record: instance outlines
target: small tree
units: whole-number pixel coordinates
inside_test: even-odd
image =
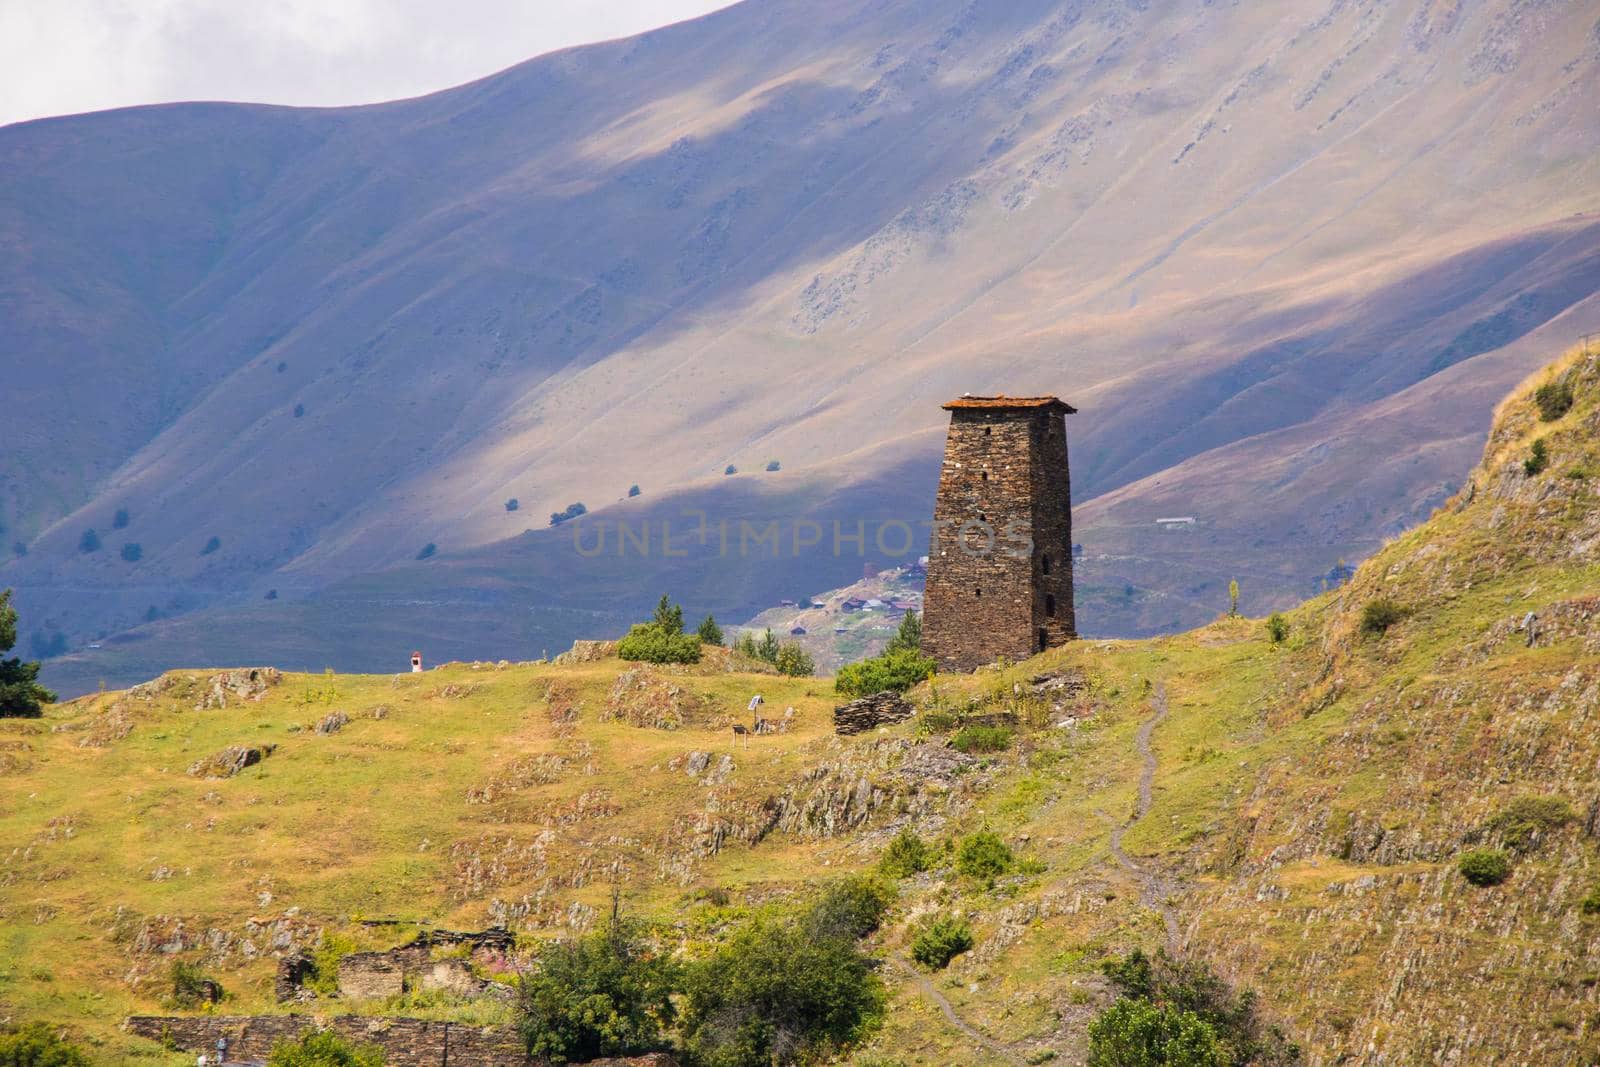
[[[1273,613],[1265,623],[1269,638],[1273,644],[1281,644],[1286,640],[1290,628],[1287,619],[1280,613]]]
[[[1225,1067],[1230,1061],[1219,1041],[1215,1030],[1193,1012],[1140,999],[1122,999],[1090,1023],[1088,1064],[1092,1067]]]
[[[1406,616],[1406,610],[1390,599],[1381,597],[1366,604],[1363,609],[1359,625],[1362,633],[1368,636],[1381,636]]]
[[[713,615],[708,614],[698,627],[696,632],[703,643],[713,645],[722,645],[724,638],[723,632],[716,622]]]
[[[200,555],[204,556],[212,554],[218,551],[222,545],[219,536],[211,536],[201,550]]]
[[[765,468],[767,472],[778,472],[781,468],[781,463],[775,459],[768,462]]]
[[[113,528],[118,530],[126,528],[129,524],[130,520],[130,516],[129,511],[125,508],[120,508],[115,511],[113,521]]]
[[[504,508],[506,512],[515,512],[519,510],[520,506],[520,502],[518,498],[513,497],[505,501]]]
[[[1504,851],[1484,849],[1468,851],[1461,856],[1458,862],[1458,870],[1468,882],[1476,886],[1485,887],[1499,884],[1507,879],[1511,871],[1509,859]]]
[[[684,626],[682,606],[674,605],[667,594],[663,594],[657,604],[651,623],[665,632],[675,634],[682,634]]]
[[[434,542],[429,542],[420,549],[414,558],[419,561],[426,560],[434,556],[437,552],[437,546]]]
[[[1238,609],[1239,605],[1240,589],[1237,580],[1230,580],[1228,589],[1230,601],[1230,606],[1229,613],[1230,617],[1237,617],[1239,613]]]
[[[142,557],[142,545],[139,543],[125,543],[121,549],[120,555],[123,560],[127,562],[138,562]]]
[[[759,659],[771,664],[776,664],[779,651],[779,643],[771,629],[767,628],[762,638],[756,644],[756,653]]]
[[[903,618],[895,635],[886,648],[886,652],[902,650],[921,651],[922,627],[918,612],[909,609]]]
[[[297,1040],[280,1040],[274,1044],[267,1060],[267,1067],[384,1067],[386,1060],[383,1050],[375,1045],[352,1043],[330,1030],[312,1030]]]
[[[640,485],[634,484],[630,486],[627,492],[627,496],[631,498],[639,496],[641,493]]]
[[[731,476],[737,473],[737,467],[732,464],[728,464],[724,470],[724,476]]]
[[[11,603],[12,589],[0,591],[0,717],[38,717],[42,712],[42,704],[55,701],[55,694],[41,686],[36,681],[41,665],[37,662],[26,662],[18,658],[3,658],[16,644],[18,615]]]
[[[80,553],[88,554],[96,552],[101,548],[101,541],[98,534],[92,527],[82,533],[78,546]]]
[[[792,642],[785,642],[780,645],[773,661],[780,673],[788,676],[799,677],[810,676],[814,670],[814,660],[799,644]]]
[[[617,916],[615,906],[607,927],[572,941],[549,944],[539,954],[539,968],[520,979],[518,991],[519,1026],[530,1055],[548,1063],[584,1062],[606,1056],[632,1056],[667,1048],[666,1034],[676,1018],[672,995],[678,984],[679,970],[667,954],[651,949],[638,926]]]

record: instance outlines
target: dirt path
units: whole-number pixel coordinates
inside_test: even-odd
[[[1023,1062],[1015,1052],[1005,1045],[987,1036],[962,1019],[948,1000],[924,973],[900,956],[893,956],[891,960],[914,981],[922,992],[937,1005],[948,1022],[977,1045],[1006,1062],[1020,1066]]]
[[[1126,831],[1147,815],[1152,805],[1154,776],[1157,764],[1151,745],[1152,732],[1168,715],[1168,702],[1165,685],[1156,687],[1152,701],[1153,715],[1142,724],[1136,736],[1136,748],[1143,762],[1139,785],[1138,805],[1132,818],[1113,829],[1110,840],[1111,851],[1118,864],[1133,874],[1140,884],[1142,903],[1160,912],[1166,929],[1167,949],[1176,952],[1180,935],[1175,911],[1167,901],[1171,889],[1162,878],[1129,857],[1121,845]]]

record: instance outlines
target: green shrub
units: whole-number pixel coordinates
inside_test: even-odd
[[[721,645],[724,640],[723,632],[712,615],[708,614],[698,627],[696,633],[703,644],[716,645]]]
[[[1381,636],[1406,616],[1407,610],[1388,598],[1381,597],[1367,603],[1363,609],[1359,625],[1361,633],[1368,636]]]
[[[386,1054],[377,1046],[350,1042],[331,1031],[315,1030],[304,1034],[298,1041],[282,1040],[275,1043],[267,1059],[267,1067],[384,1067]]]
[[[211,536],[201,550],[200,555],[204,556],[212,554],[219,550],[221,546],[220,538],[216,536]]]
[[[420,549],[414,558],[419,561],[426,560],[434,556],[437,552],[437,544],[429,542]]]
[[[170,974],[173,1004],[179,1008],[192,1009],[204,1004],[214,1002],[221,997],[221,987],[199,967],[186,961],[174,961]]]
[[[1211,1029],[1223,1063],[1273,1067],[1301,1062],[1301,1051],[1275,1026],[1268,1025],[1258,1016],[1254,992],[1235,992],[1202,962],[1174,958],[1162,950],[1153,959],[1136,949],[1123,959],[1106,961],[1101,967],[1121,994],[1120,1004],[1144,1005],[1197,1020]],[[1149,1014],[1123,1009],[1128,1019],[1153,1020]],[[1160,1027],[1145,1029],[1141,1029],[1148,1037],[1164,1032]],[[1108,1038],[1128,1030],[1109,1025]],[[1101,1046],[1107,1053],[1118,1045]],[[1133,1059],[1126,1062],[1164,1062]],[[1122,1062],[1103,1058],[1097,1062]]]
[[[553,527],[586,514],[588,509],[582,502],[574,502],[561,511],[551,513],[549,519],[549,525]]]
[[[854,942],[878,929],[884,915],[895,898],[895,891],[890,885],[870,875],[852,875],[829,885],[805,915],[804,924],[817,937],[843,937]]]
[[[618,644],[618,656],[624,660],[657,663],[697,663],[701,656],[701,639],[695,635],[667,631],[655,623],[635,624]]]
[[[765,470],[768,472],[778,472],[781,468],[781,463],[777,460],[772,460],[767,463]]]
[[[129,525],[130,519],[129,511],[125,508],[120,508],[115,511],[112,525],[114,529],[124,529]]]
[[[1547,422],[1554,421],[1565,415],[1574,404],[1574,395],[1571,383],[1564,381],[1553,381],[1540,386],[1535,392],[1535,401],[1539,411],[1541,420]]]
[[[911,950],[912,959],[936,971],[945,968],[954,957],[971,949],[975,942],[970,926],[965,919],[951,915],[939,914],[923,921],[913,939]]]
[[[54,1028],[42,1022],[34,1022],[15,1027],[0,1027],[0,1067],[90,1067],[90,1060],[79,1047],[58,1036]]]
[[[724,476],[731,476],[737,473],[737,467],[732,464],[728,464],[724,470]]]
[[[97,552],[101,547],[101,541],[96,531],[91,528],[85,530],[81,536],[78,546],[80,552],[86,554]]]
[[[774,660],[774,666],[784,675],[798,677],[810,676],[814,669],[814,660],[798,643],[786,642],[779,647]]]
[[[1003,751],[1010,747],[1013,737],[1013,732],[1010,728],[1002,726],[968,725],[960,729],[952,738],[950,742],[951,746],[965,753],[971,754]]]
[[[913,830],[908,827],[903,829],[891,841],[880,858],[878,868],[885,876],[896,879],[905,878],[929,869],[933,865],[934,854],[925,841]]]
[[[0,717],[40,717],[43,705],[56,699],[54,692],[36,684],[41,665],[38,661],[26,661],[18,657],[6,657],[16,644],[18,615],[11,603],[12,589],[0,590]],[[54,643],[37,633],[32,641],[36,650],[42,644],[48,649]],[[65,652],[65,641],[63,637],[60,650]]]
[[[1549,459],[1548,448],[1543,438],[1534,441],[1529,457],[1523,461],[1523,468],[1526,474],[1531,477],[1541,473],[1549,466]]]
[[[605,928],[569,942],[550,943],[539,952],[538,967],[521,979],[518,986],[518,1025],[530,1054],[547,1063],[583,1062],[604,1056],[628,1056],[665,1049],[676,1012],[671,997],[680,985],[681,972],[668,956],[650,950],[636,926],[614,916]]]
[[[1518,852],[1528,852],[1542,839],[1572,822],[1576,817],[1569,803],[1564,798],[1549,796],[1523,796],[1515,799],[1490,819],[1486,825],[1488,831],[1499,835],[1508,847]]]
[[[1465,879],[1471,884],[1482,887],[1500,884],[1508,878],[1511,870],[1509,859],[1506,853],[1500,850],[1482,849],[1469,851],[1463,854],[1458,861],[1458,869]]]
[[[755,920],[735,931],[713,956],[690,970],[684,999],[682,1037],[689,1060],[700,1067],[763,1067],[823,1061],[861,1038],[883,1017],[884,995],[882,983],[855,942],[843,937],[817,937],[806,923]]]
[[[1267,619],[1266,628],[1270,640],[1274,645],[1281,644],[1287,639],[1290,628],[1288,621],[1281,613],[1274,613]]]
[[[835,689],[842,694],[859,697],[885,691],[904,692],[934,674],[935,661],[913,648],[894,648],[879,656],[842,667],[836,677]]]
[[[1580,902],[1580,910],[1584,915],[1589,916],[1600,914],[1600,885],[1596,885]]]
[[[1192,1012],[1140,999],[1122,999],[1101,1013],[1090,1023],[1088,1064],[1092,1067],[1225,1067],[1230,1061],[1219,1041],[1215,1029]]]
[[[925,735],[948,733],[959,725],[960,721],[957,715],[951,712],[935,708],[925,712],[918,718],[919,732]]]
[[[520,507],[520,500],[514,497],[507,500],[504,505],[505,511],[509,513],[518,511]]]
[[[1013,853],[997,834],[987,831],[981,831],[963,838],[957,847],[955,865],[957,873],[989,884],[1012,869],[1015,861]]]
[[[1124,997],[1149,998],[1155,995],[1157,987],[1154,967],[1149,957],[1140,949],[1135,949],[1122,959],[1108,959],[1101,964],[1102,971]]]
[[[356,943],[348,937],[325,932],[311,955],[311,973],[305,984],[316,993],[325,996],[337,995],[339,965],[344,956],[357,951]]]
[[[122,547],[120,553],[121,559],[127,562],[138,562],[142,557],[142,545],[139,543],[125,543]]]
[[[632,498],[637,497],[641,494],[641,490],[639,484],[632,484],[627,491],[627,497]]]

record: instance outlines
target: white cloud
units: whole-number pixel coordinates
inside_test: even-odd
[[[730,0],[349,0],[0,0],[0,124],[38,117],[146,103],[204,99],[311,105],[367,103],[421,94],[465,82],[557,48],[639,32],[724,7]]]

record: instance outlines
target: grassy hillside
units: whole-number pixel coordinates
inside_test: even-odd
[[[892,833],[911,826],[936,845],[934,870],[902,881],[891,924],[875,938],[892,1010],[864,1056],[901,1064],[1079,1062],[1087,1021],[1112,999],[1099,964],[1132,948],[1172,944],[1247,989],[1305,1046],[1309,1060],[1589,1063],[1600,1050],[1600,941],[1595,784],[1600,706],[1600,357],[1571,356],[1539,374],[1503,406],[1470,487],[1365,563],[1348,585],[1288,613],[1281,644],[1259,619],[1224,619],[1182,636],[1139,642],[1083,641],[1017,665],[935,680],[918,691],[916,720],[855,739],[831,735],[829,682],[742,673],[721,658],[691,669],[642,669],[608,659],[578,664],[461,664],[400,676],[287,675],[256,699],[205,708],[211,676],[196,671],[50,708],[44,720],[0,722],[0,937],[0,1015],[55,1021],[93,1042],[108,1062],[161,1055],[115,1029],[126,1012],[157,1009],[171,959],[195,960],[224,982],[228,1011],[269,1011],[274,957],[296,946],[386,947],[409,933],[371,920],[468,928],[503,921],[531,939],[589,924],[617,881],[631,909],[658,922],[693,955],[744,914],[876,861]],[[932,974],[905,959],[916,920],[936,909],[967,914],[977,945]],[[954,874],[941,844],[985,828],[1002,835],[1019,862],[991,886]],[[1012,739],[1000,752],[966,755],[946,746],[964,715],[1015,714]],[[188,766],[232,744],[276,744],[264,761],[222,781],[191,777]],[[754,691],[792,728],[735,745],[729,729]],[[1476,887],[1457,870],[1462,853],[1503,849],[1512,869],[1503,884]],[[1571,410],[1542,422],[1532,392],[1550,381],[1572,388]],[[436,1003],[420,1009],[482,1019],[485,1005]],[[313,727],[333,710],[350,722],[329,735]],[[1381,600],[1393,605],[1386,631],[1368,608]],[[1524,471],[1541,439],[1547,466]],[[393,1002],[359,1010],[418,1011]]]

